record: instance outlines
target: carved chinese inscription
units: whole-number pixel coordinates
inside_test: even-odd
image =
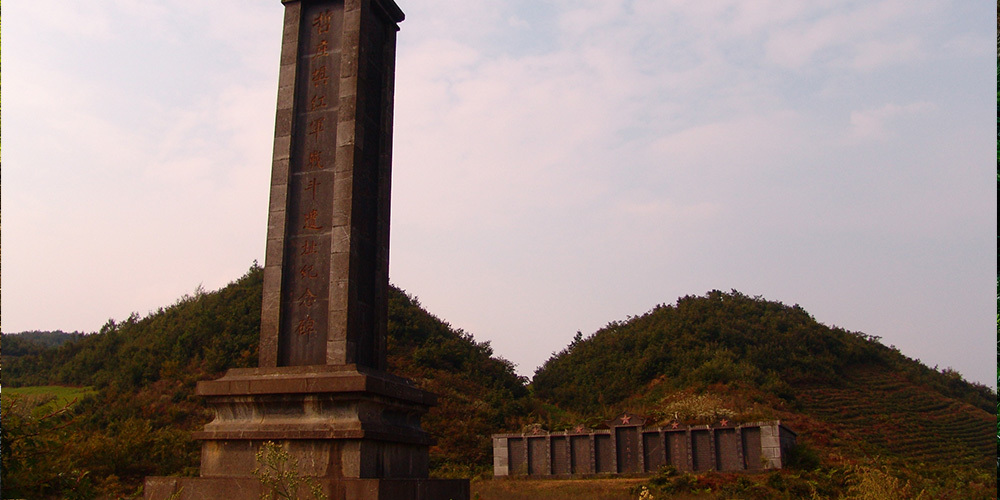
[[[281,332],[278,344],[278,363],[282,366],[324,364],[330,324],[329,302],[331,273],[333,195],[339,72],[341,61],[342,4],[307,3],[303,5],[303,21],[300,25],[293,128],[299,132],[293,134],[289,173],[288,210],[285,240],[285,256],[281,302]]]

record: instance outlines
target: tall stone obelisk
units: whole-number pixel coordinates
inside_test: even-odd
[[[259,366],[341,365],[352,364],[378,369],[385,368],[385,337],[388,281],[389,221],[393,88],[396,25],[404,16],[392,0],[378,0],[366,2],[348,1],[346,8],[334,2],[287,2],[281,63],[267,247]]]
[[[277,443],[299,464],[296,473],[319,485],[330,500],[394,500],[469,499],[468,480],[427,480],[429,435],[420,428],[420,418],[435,401],[435,396],[385,372],[387,312],[391,154],[395,37],[404,14],[392,0],[281,0],[285,4],[264,279],[258,369],[231,369],[219,380],[199,383],[198,390],[217,416],[194,436],[202,441],[201,469],[199,478],[146,478],[146,499],[257,499],[265,486],[254,475],[257,452],[265,442]]]

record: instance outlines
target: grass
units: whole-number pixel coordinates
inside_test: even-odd
[[[52,398],[52,401],[48,401],[41,406],[50,409],[61,408],[81,400],[88,395],[97,393],[92,388],[88,387],[41,386],[27,386],[29,387],[7,388],[3,390],[3,396],[19,396],[25,399],[38,400],[40,402]]]

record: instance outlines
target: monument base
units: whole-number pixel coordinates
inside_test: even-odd
[[[264,442],[277,442],[296,464],[299,475],[332,478],[428,478],[428,448],[433,440],[420,427],[421,416],[437,401],[435,396],[414,386],[410,381],[384,373],[368,370],[361,371],[354,365],[338,366],[305,366],[270,368],[233,369],[217,380],[198,383],[197,392],[215,412],[215,419],[193,436],[202,441],[200,477],[250,477],[257,464],[256,453]]]
[[[328,500],[468,500],[470,496],[469,480],[460,479],[342,479],[312,478]],[[207,478],[147,477],[144,491],[146,500],[231,500],[244,498],[257,500],[265,490],[257,478]],[[307,499],[314,498],[308,487],[300,486],[299,491],[292,498]]]
[[[147,477],[145,499],[258,499],[264,487],[254,473],[259,464],[257,454],[265,442],[275,443],[287,455],[286,464],[306,484],[317,484],[330,500],[364,500],[387,499],[416,500],[468,500],[469,481],[428,479],[428,447],[434,441],[420,427],[421,416],[436,402],[436,397],[404,379],[382,372],[345,365],[231,369],[219,380],[199,382],[197,392],[215,412],[215,419],[194,435],[202,444],[200,478]],[[311,498],[307,487],[299,498]]]

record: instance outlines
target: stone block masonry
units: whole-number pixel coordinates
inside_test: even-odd
[[[796,443],[796,434],[779,421],[732,423],[724,420],[714,425],[683,425],[675,423],[662,427],[645,427],[645,418],[625,413],[618,418],[609,422],[601,429],[588,429],[581,426],[569,431],[493,435],[494,476],[498,478],[521,476],[563,478],[582,477],[605,474],[647,475],[656,473],[662,466],[671,465],[682,471],[737,471],[778,469],[784,466],[789,451]]]
[[[264,278],[260,350],[260,367],[351,364],[385,370],[385,342],[387,318],[391,152],[396,32],[404,15],[391,0],[286,0],[279,82]]]

